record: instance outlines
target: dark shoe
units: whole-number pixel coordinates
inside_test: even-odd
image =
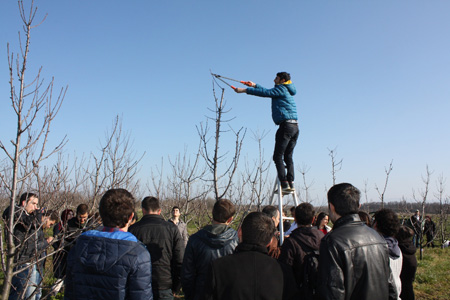
[[[281,183],[282,191],[284,194],[288,194],[292,192],[292,190],[290,184],[286,181],[282,181]]]
[[[291,190],[295,190],[294,184],[295,183],[291,181],[289,182],[288,183]]]

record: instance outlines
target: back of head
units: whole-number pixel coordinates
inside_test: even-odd
[[[411,241],[414,234],[414,233],[413,229],[403,225],[400,225],[399,229],[395,237],[399,242],[410,241]]]
[[[278,211],[277,207],[270,205],[263,207],[262,213],[272,218],[272,217],[275,218],[278,216]]]
[[[146,197],[142,200],[141,205],[142,209],[146,211],[148,213],[152,212],[156,212],[160,210],[160,206],[159,199],[155,197],[149,196],[150,197]]]
[[[272,219],[268,216],[260,212],[250,212],[245,218],[243,222],[241,227],[242,235],[242,242],[261,246],[266,247],[270,242],[276,230]]]
[[[89,206],[85,204],[81,204],[77,206],[76,213],[77,216],[83,215],[87,214],[89,209],[88,207]]]
[[[291,80],[291,77],[289,73],[285,72],[280,72],[275,75],[280,78],[282,80],[288,81]]]
[[[364,222],[367,226],[371,226],[371,220],[370,216],[367,212],[361,211],[359,211],[358,214],[362,222]]]
[[[55,222],[59,222],[59,217],[57,212],[53,210],[48,210],[44,212],[43,216],[45,217],[49,217],[49,219]]]
[[[225,223],[232,217],[233,217],[236,211],[234,204],[229,200],[227,199],[222,199],[215,202],[212,213],[213,217],[213,220],[219,223]]]
[[[297,224],[300,225],[311,225],[313,221],[315,213],[314,207],[309,203],[302,203],[296,207],[295,212],[295,219]]]
[[[374,223],[376,223],[376,230],[385,236],[390,237],[395,237],[400,227],[400,223],[397,214],[393,211],[389,209],[381,209],[375,213],[374,216]]]
[[[342,217],[350,214],[354,214],[358,213],[360,204],[359,205],[360,197],[360,192],[357,188],[352,185],[348,183],[342,183],[332,186],[327,194],[328,202],[334,205],[336,213]]]
[[[109,227],[116,227],[121,228],[125,227],[134,211],[134,204],[135,200],[131,193],[124,189],[111,189],[106,192],[100,200],[99,211],[104,226]]]

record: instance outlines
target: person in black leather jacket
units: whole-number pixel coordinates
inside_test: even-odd
[[[358,214],[359,209],[360,191],[349,183],[342,183],[334,186],[328,191],[328,202],[330,213],[330,218],[334,224],[333,230],[322,239],[320,247],[319,270],[321,288],[319,288],[321,299],[371,299],[375,300],[388,299],[397,299],[397,294],[390,269],[388,247],[384,238],[374,230],[362,223]]]
[[[221,199],[215,203],[212,213],[213,215],[213,224],[205,227],[190,237],[186,248],[183,263],[181,281],[186,300],[198,299],[202,299],[209,265],[213,260],[233,253],[238,243],[238,236],[236,231],[228,226],[231,222],[235,213],[235,208],[231,201],[225,199]]]

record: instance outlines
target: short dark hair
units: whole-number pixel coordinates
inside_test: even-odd
[[[178,206],[173,206],[171,211],[173,212],[175,209],[181,210],[180,209]]]
[[[278,214],[278,208],[274,206],[270,205],[268,205],[263,208],[262,213],[263,213],[268,216],[272,218],[276,218]]]
[[[381,209],[375,213],[374,216],[374,222],[376,222],[376,226],[377,230],[385,236],[391,237],[395,237],[400,227],[400,223],[398,217],[396,213],[390,209]]]
[[[327,216],[328,216],[328,214],[324,212],[320,212],[317,217],[315,222],[315,226],[319,227],[322,220]]]
[[[130,217],[134,211],[134,206],[135,200],[131,193],[124,189],[109,189],[103,196],[100,201],[99,208],[100,215],[102,219],[104,226],[109,227],[117,227],[122,228],[126,226]]]
[[[77,216],[86,214],[86,212],[87,214],[89,209],[87,204],[81,204],[77,206],[76,213]]]
[[[295,219],[297,224],[300,225],[311,225],[313,221],[315,215],[315,211],[313,206],[309,203],[304,202],[298,205],[295,210]]]
[[[291,77],[289,73],[285,72],[279,72],[278,74],[277,72],[277,77],[278,77],[282,80],[288,81],[291,80]]]
[[[220,223],[225,223],[232,217],[233,217],[236,211],[234,204],[229,200],[227,199],[221,199],[217,201],[216,201],[212,210],[213,220]]]
[[[332,186],[327,194],[328,202],[334,205],[336,213],[342,217],[350,214],[354,214],[358,213],[360,204],[359,205],[360,197],[360,192],[357,188],[352,185],[348,183],[342,183]]]
[[[57,212],[53,210],[48,210],[43,213],[43,216],[48,217],[49,217],[50,220],[55,221],[55,223],[59,222],[59,217]]]
[[[147,196],[149,197],[146,197],[142,200],[141,205],[142,209],[146,210],[148,212],[155,212],[159,210],[160,209],[160,205],[159,200],[158,198],[151,196]]]
[[[27,192],[25,193],[24,193],[20,196],[19,201],[19,206],[23,206],[23,203],[24,201],[27,202],[32,198],[35,197],[33,198],[38,198],[38,197],[35,193]]]
[[[242,234],[242,241],[246,243],[258,245],[265,247],[269,244],[276,230],[272,219],[268,216],[260,212],[252,212],[247,215],[243,221],[241,228]]]
[[[404,225],[400,225],[399,229],[395,237],[400,242],[411,242],[411,239],[414,235],[414,230]]]

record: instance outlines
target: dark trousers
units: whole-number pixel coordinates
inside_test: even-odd
[[[275,147],[273,157],[277,170],[278,177],[280,181],[294,181],[294,173],[293,152],[296,145],[299,134],[298,124],[294,123],[284,122],[280,124],[278,129],[276,133],[275,142]],[[286,174],[285,168],[288,170]]]

